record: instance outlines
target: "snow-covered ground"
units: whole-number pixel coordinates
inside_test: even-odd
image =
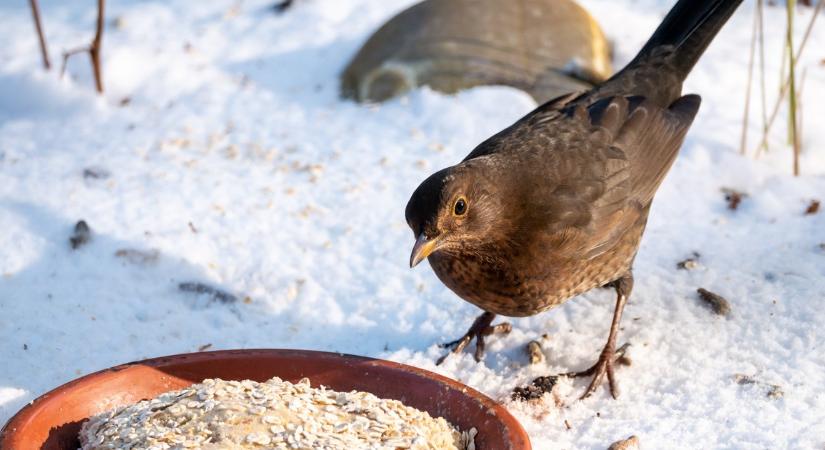
[[[460,380],[505,403],[528,430],[535,449],[603,449],[613,441],[636,433],[644,448],[821,449],[825,444],[825,214],[802,214],[812,199],[825,199],[825,23],[820,20],[800,65],[805,68],[802,177],[792,177],[783,110],[772,135],[770,151],[758,160],[738,154],[753,3],[743,5],[686,82],[686,91],[703,94],[704,102],[680,156],[658,195],[635,267],[636,282],[618,341],[631,343],[632,365],[618,368],[622,397],[614,402],[603,388],[586,402],[577,400],[587,381],[562,379],[553,399],[527,404],[509,402],[510,389],[537,376],[589,367],[604,343],[613,309],[613,292],[598,289],[539,316],[514,320],[511,335],[490,339],[486,359],[478,365],[468,353],[436,368],[437,343],[460,336],[479,312],[443,287],[425,264],[411,271],[407,264],[413,238],[403,218],[410,192],[432,171],[460,160],[473,146],[536,106],[529,96],[508,87],[484,87],[449,96],[423,89],[380,106],[364,106],[339,100],[337,74],[373,29],[412,1],[306,0],[279,16],[268,10],[269,1],[110,1],[104,45],[104,97],[95,95],[85,55],[70,60],[66,79],[42,70],[27,2],[6,0],[0,4],[0,296],[0,424],[35,396],[82,374],[140,358],[210,349],[273,347],[331,350],[387,358],[429,369]],[[585,0],[615,44],[617,66],[631,57],[670,7],[667,0]],[[88,42],[96,14],[93,2],[62,2],[42,1],[46,34],[57,66],[61,50]],[[770,96],[775,96],[784,27],[784,8],[767,8],[767,71]],[[179,282],[204,282],[237,295],[237,303],[224,304],[178,290]],[[698,286],[723,294],[732,304],[730,317],[716,316],[696,296]],[[67,241],[77,220],[85,219],[94,231],[91,243],[73,252]],[[523,346],[545,334],[546,363],[529,366]],[[735,212],[726,208],[723,186],[749,193]],[[698,269],[677,271],[676,264],[696,251],[700,253]],[[804,8],[797,17],[800,34],[812,11]],[[781,398],[768,398],[769,384],[781,386]],[[752,376],[758,384],[738,384],[735,374]],[[753,123],[748,148],[755,148],[759,125]],[[134,254],[115,256],[124,248],[145,252],[145,260]]]

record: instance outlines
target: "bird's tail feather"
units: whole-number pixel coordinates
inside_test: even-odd
[[[629,66],[638,61],[642,61],[659,47],[670,46],[674,49],[673,63],[681,79],[685,78],[718,32],[743,0],[680,0],[671,10],[634,60]]]
[[[605,83],[604,94],[613,95],[613,91],[652,95],[659,85],[666,89],[658,96],[662,106],[666,106],[680,96],[682,83],[712,40],[743,0],[679,0],[634,59],[624,68]]]

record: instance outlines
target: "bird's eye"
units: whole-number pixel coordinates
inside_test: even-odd
[[[456,202],[454,206],[454,214],[458,216],[465,214],[467,207],[467,206],[466,202],[464,198],[459,198]]]

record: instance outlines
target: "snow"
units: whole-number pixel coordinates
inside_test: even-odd
[[[424,88],[377,107],[339,100],[337,75],[372,30],[412,1],[306,0],[279,16],[267,9],[271,2],[109,1],[108,28],[103,41],[105,97],[97,97],[85,55],[69,61],[66,78],[42,71],[27,2],[0,2],[0,261],[0,424],[34,397],[83,374],[135,359],[192,351],[211,343],[211,349],[274,347],[338,351],[391,359],[442,373],[506,403],[527,430],[536,449],[604,449],[612,442],[636,433],[644,448],[695,449],[822,448],[825,444],[825,247],[825,213],[803,215],[811,199],[825,200],[825,116],[825,53],[816,43],[825,41],[825,26],[816,26],[800,65],[805,68],[802,176],[792,177],[783,109],[771,136],[769,153],[753,158],[761,124],[751,121],[748,157],[738,154],[753,3],[743,5],[688,79],[684,91],[701,93],[705,101],[681,154],[659,192],[635,267],[636,280],[618,342],[630,342],[631,365],[618,368],[621,397],[617,402],[602,388],[590,399],[577,401],[587,381],[562,379],[553,398],[526,404],[510,402],[508,392],[536,376],[583,369],[593,363],[605,340],[613,309],[613,293],[597,289],[542,315],[514,320],[512,334],[490,339],[485,360],[478,365],[468,353],[434,366],[442,351],[435,344],[460,336],[479,312],[442,286],[425,263],[410,271],[408,260],[413,238],[403,219],[409,193],[431,172],[458,161],[479,142],[536,107],[528,95],[507,87],[483,87],[448,96]],[[614,42],[617,64],[629,60],[668,10],[665,0],[584,0]],[[59,66],[60,51],[89,41],[96,13],[92,2],[45,2],[41,5],[53,62]],[[771,106],[777,85],[784,25],[784,8],[767,8],[766,62]],[[240,301],[226,305],[177,289],[180,282],[202,282],[236,295]],[[700,286],[729,298],[732,315],[717,317],[696,297]],[[92,242],[73,252],[67,243],[75,223],[82,218],[92,227]],[[544,334],[545,363],[529,366],[524,347]],[[737,211],[727,210],[723,186],[748,193]],[[676,262],[700,251],[697,270],[676,270]],[[159,253],[157,259],[114,256],[122,249]],[[797,42],[812,10],[799,12]],[[770,384],[780,385],[784,395],[776,400],[767,396]],[[752,376],[758,384],[737,384],[735,374]],[[104,176],[84,178],[84,168]],[[757,95],[751,117],[760,117]]]

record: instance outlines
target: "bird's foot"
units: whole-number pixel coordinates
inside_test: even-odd
[[[450,354],[456,354],[462,352],[470,342],[474,339],[476,340],[476,347],[474,357],[476,361],[481,361],[486,346],[485,337],[494,334],[508,334],[512,329],[511,323],[503,323],[492,325],[490,324],[496,315],[492,313],[486,312],[478,317],[468,331],[460,339],[439,345],[443,348],[452,348],[452,350],[441,357],[436,361],[436,365],[442,364]]]
[[[614,373],[614,362],[623,357],[630,344],[626,343],[614,352],[612,344],[608,344],[601,353],[597,362],[591,367],[583,371],[567,373],[562,375],[569,377],[577,377],[592,376],[591,382],[580,399],[584,399],[590,396],[599,386],[602,382],[606,374],[608,381],[611,395],[614,399],[618,398],[619,392]]]

